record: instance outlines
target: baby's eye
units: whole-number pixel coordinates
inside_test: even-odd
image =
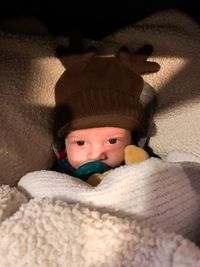
[[[76,143],[78,146],[82,146],[85,145],[85,141],[83,140],[80,140],[76,141]]]
[[[116,144],[118,140],[116,139],[118,138],[112,138],[108,140],[108,143],[111,144]]]

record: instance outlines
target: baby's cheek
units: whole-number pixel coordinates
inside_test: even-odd
[[[77,163],[77,159],[78,159],[76,151],[73,150],[75,149],[71,149],[69,148],[66,150],[67,158],[70,164],[74,167],[74,163],[75,165]]]
[[[109,155],[108,153],[108,158],[110,162],[111,165],[114,166],[119,166],[124,160],[124,148],[122,149],[118,149],[110,151]]]
[[[81,159],[80,159],[77,157],[72,157],[68,156],[68,161],[71,165],[73,167],[76,169],[77,168],[81,165]]]
[[[71,165],[75,168],[77,168],[84,164],[87,161],[86,152],[81,150],[75,150],[77,151],[73,151],[73,153],[68,153],[68,160]]]

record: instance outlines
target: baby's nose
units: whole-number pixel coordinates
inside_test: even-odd
[[[107,158],[106,154],[106,150],[98,146],[96,147],[92,147],[88,154],[88,159],[92,161],[101,160],[105,160]]]

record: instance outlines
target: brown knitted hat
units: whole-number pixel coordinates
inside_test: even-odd
[[[57,82],[55,90],[56,111],[57,133],[60,138],[72,130],[101,127],[118,127],[130,130],[139,129],[141,125],[143,117],[143,111],[139,100],[143,87],[143,78],[124,64],[123,60],[116,56],[96,56],[93,52],[89,52],[82,55],[63,58],[64,65],[68,67]]]

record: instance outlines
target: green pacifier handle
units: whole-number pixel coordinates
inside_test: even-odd
[[[75,176],[80,178],[84,180],[87,180],[88,177],[95,173],[103,173],[111,169],[111,167],[104,163],[100,161],[92,161],[94,162],[89,162],[81,166],[75,170]]]

